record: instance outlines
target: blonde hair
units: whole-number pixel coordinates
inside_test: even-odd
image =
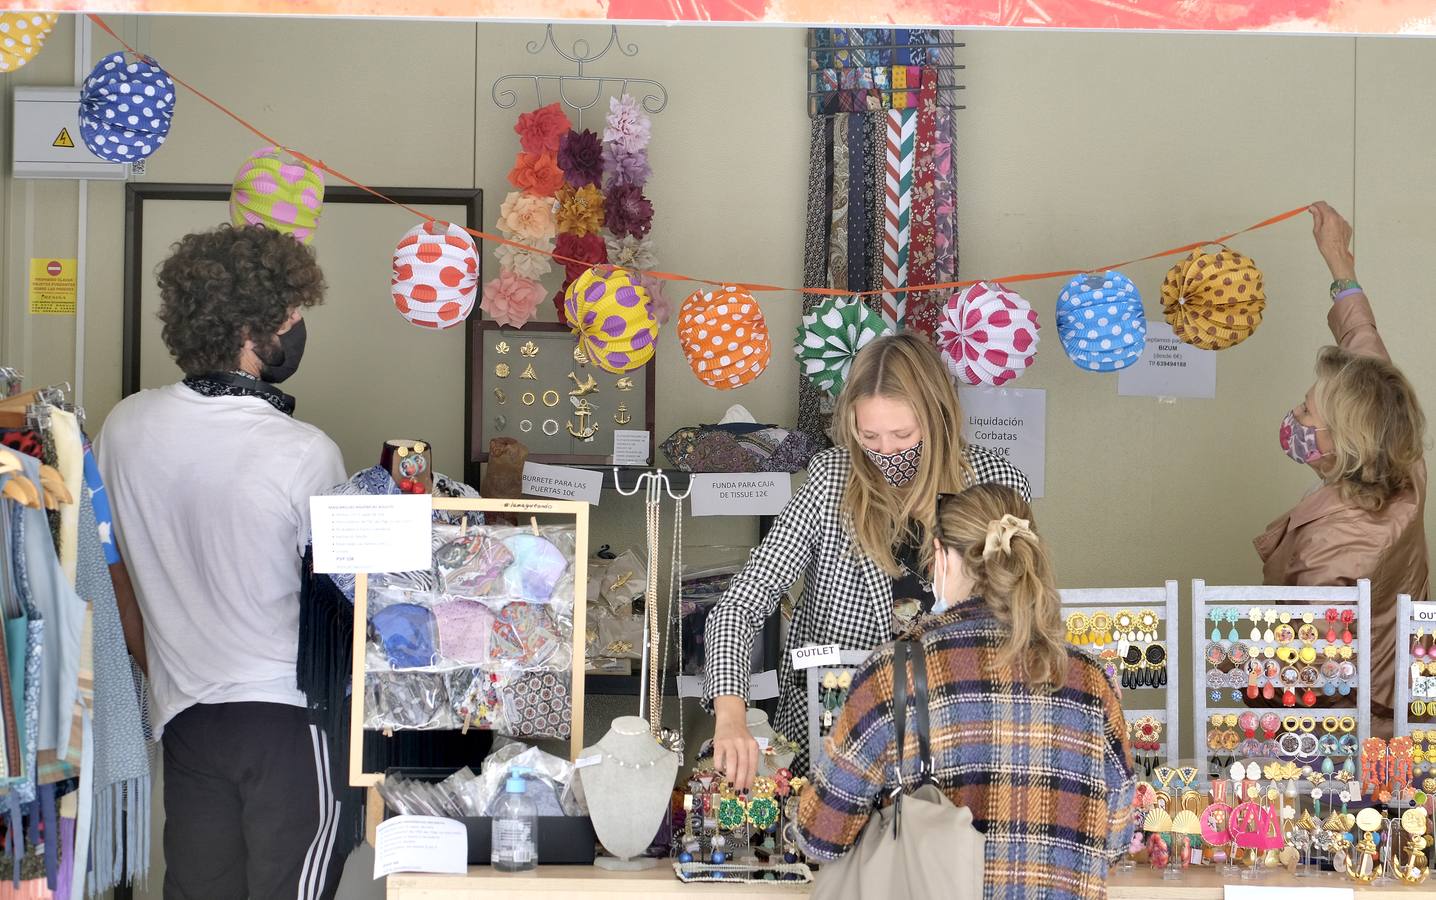
[[[1335,347],[1325,347],[1318,355],[1314,393],[1317,414],[1324,420],[1334,447],[1331,464],[1322,477],[1329,484],[1338,485],[1344,499],[1365,510],[1379,511],[1385,504],[1412,484],[1413,472],[1424,452],[1425,418],[1411,383],[1395,365],[1378,357],[1360,355]]]
[[[933,346],[922,336],[908,332],[876,338],[857,355],[836,406],[832,426],[832,441],[848,451],[852,466],[843,497],[843,511],[853,533],[856,550],[870,558],[891,577],[898,577],[902,569],[893,556],[893,546],[906,537],[909,520],[920,525],[920,546],[930,546],[938,493],[958,491],[974,480],[961,435],[962,416],[955,385]],[[856,403],[874,396],[909,403],[919,424],[923,448],[915,478],[903,488],[894,488],[865,454],[856,423]]]
[[[1008,628],[1009,634],[997,652],[997,666],[1031,685],[1054,689],[1065,681],[1069,659],[1059,597],[1050,558],[1033,525],[1031,508],[1016,491],[996,484],[979,484],[955,496],[944,497],[938,510],[938,541],[944,549],[957,552],[967,573],[974,581],[974,595],[981,596],[997,620]]]

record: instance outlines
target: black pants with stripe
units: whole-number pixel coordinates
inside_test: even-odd
[[[309,723],[304,709],[280,704],[244,702],[194,705],[171,720],[164,728],[165,900],[309,900],[334,898],[345,860],[332,853],[340,810],[331,783],[326,737]]]

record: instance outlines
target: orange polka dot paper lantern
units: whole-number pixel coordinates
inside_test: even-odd
[[[1250,337],[1261,323],[1265,305],[1265,297],[1262,273],[1250,258],[1223,246],[1217,253],[1206,253],[1200,247],[1168,272],[1161,287],[1161,298],[1165,318],[1179,340],[1201,349],[1214,350],[1228,349]]]
[[[475,241],[458,225],[440,222],[426,222],[410,230],[398,244],[393,259],[392,297],[399,313],[414,326],[435,329],[445,329],[463,322],[473,309],[477,298],[480,273],[480,262]]]
[[[742,386],[756,379],[765,369],[770,361],[771,351],[768,328],[758,303],[751,294],[734,287],[724,287],[718,290],[698,290],[686,299],[679,313],[678,330],[680,342],[687,360],[696,377],[709,387],[726,390]]]

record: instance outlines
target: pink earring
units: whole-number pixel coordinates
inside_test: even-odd
[[[1425,633],[1423,628],[1418,631],[1414,645],[1412,649],[1412,656],[1418,659],[1424,659],[1428,654],[1428,650],[1425,643]]]

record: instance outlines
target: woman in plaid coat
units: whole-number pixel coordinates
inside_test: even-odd
[[[905,333],[877,338],[859,353],[835,409],[832,428],[835,447],[812,458],[807,483],[797,492],[709,616],[706,627],[706,677],[704,701],[715,714],[714,765],[735,788],[748,788],[757,769],[758,748],[745,722],[753,638],[801,576],[805,585],[789,631],[786,649],[818,644],[837,644],[846,649],[869,650],[892,639],[918,613],[931,609],[934,597],[921,556],[932,543],[937,498],[980,483],[999,483],[1031,498],[1026,476],[1003,458],[961,439],[962,415],[954,383],[933,346],[920,335]],[[804,771],[808,760],[805,694],[785,649],[780,665],[780,699],[774,729],[800,746],[794,769]]]

